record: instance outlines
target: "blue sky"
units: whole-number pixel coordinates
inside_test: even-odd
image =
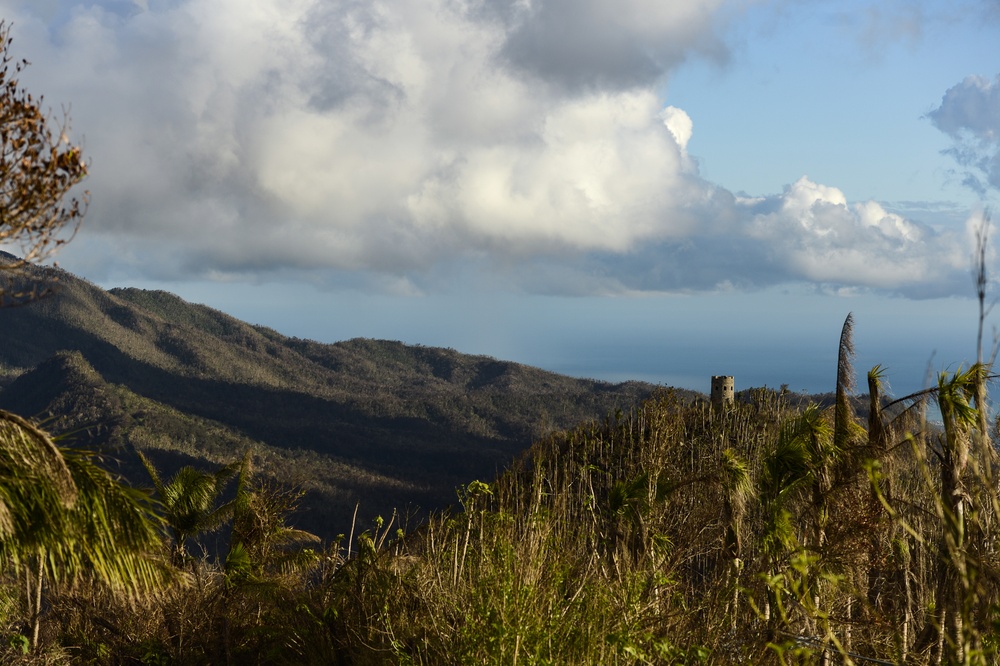
[[[859,370],[883,363],[897,392],[918,389],[930,371],[950,370],[974,357],[977,316],[970,275],[970,225],[1000,197],[1000,3],[991,2],[781,2],[617,0],[364,0],[0,0],[1,15],[13,23],[14,53],[33,62],[22,82],[72,117],[72,136],[91,158],[90,208],[82,231],[57,257],[63,267],[100,285],[162,288],[290,335],[332,341],[358,336],[387,338],[515,360],[575,375],[617,380],[633,378],[706,390],[711,374],[734,374],[738,386],[787,384],[794,390],[831,390],[840,324],[854,312]]]

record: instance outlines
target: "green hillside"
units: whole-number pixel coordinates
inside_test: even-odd
[[[23,307],[0,309],[0,408],[50,421],[57,433],[70,433],[79,446],[100,447],[136,483],[144,479],[133,452],[150,451],[171,468],[192,459],[214,464],[233,461],[248,447],[260,452],[263,474],[300,484],[311,493],[304,504],[306,525],[328,537],[347,530],[358,502],[362,518],[443,507],[455,500],[454,489],[471,478],[492,478],[536,438],[630,406],[649,395],[655,387],[639,383],[612,384],[576,379],[497,359],[387,341],[357,339],[334,344],[291,338],[164,292],[133,289],[104,290],[61,271],[33,269],[32,280],[57,278],[50,296]]]

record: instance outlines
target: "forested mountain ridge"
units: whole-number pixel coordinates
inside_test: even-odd
[[[204,463],[229,462],[249,446],[261,454],[264,474],[301,483],[312,493],[306,504],[322,508],[307,524],[329,535],[343,530],[357,501],[366,517],[408,505],[434,509],[454,500],[454,488],[475,478],[491,478],[535,438],[638,403],[656,388],[642,383],[613,384],[570,378],[527,366],[455,351],[364,339],[328,344],[288,337],[165,292],[123,288],[106,291],[60,270],[35,268],[29,279],[51,285],[51,294],[25,306],[0,309],[0,408],[49,420],[49,429],[71,433],[80,446],[98,446],[120,460],[127,477],[142,482],[133,451],[142,449],[167,467],[200,460]]]

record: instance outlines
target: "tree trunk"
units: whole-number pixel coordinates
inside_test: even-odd
[[[40,624],[42,608],[42,592],[44,580],[44,555],[41,551],[37,556],[37,565],[36,584],[33,597],[32,599],[29,585],[29,603],[31,604],[32,626],[32,637],[31,646],[32,650],[37,650],[39,641],[40,631]]]

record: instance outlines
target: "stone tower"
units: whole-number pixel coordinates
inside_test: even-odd
[[[734,376],[712,376],[711,381],[711,403],[714,409],[719,409],[725,406],[730,406],[734,404]]]

